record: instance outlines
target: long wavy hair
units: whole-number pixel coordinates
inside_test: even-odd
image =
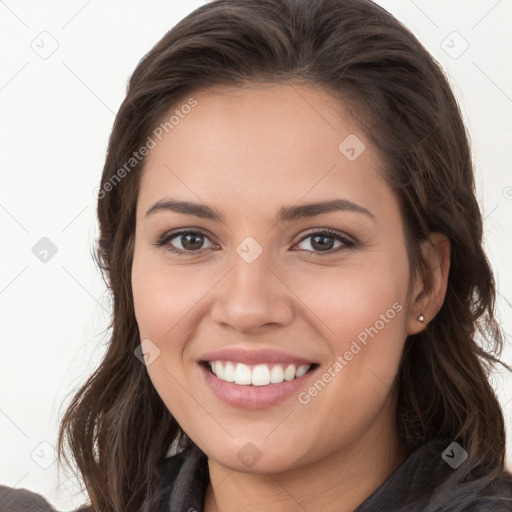
[[[140,61],[129,82],[126,97],[118,111],[110,138],[97,204],[100,232],[94,252],[113,300],[108,347],[101,364],[72,397],[61,420],[58,441],[59,460],[75,465],[89,495],[91,512],[150,511],[156,501],[157,466],[174,442],[178,449],[193,445],[156,392],[143,365],[133,353],[141,341],[134,313],[131,280],[136,205],[144,158],[131,167],[125,166],[169,114],[196,91],[213,86],[243,87],[246,83],[267,82],[321,86],[333,95],[333,107],[347,110],[381,153],[387,184],[396,191],[403,219],[411,274],[419,270],[429,291],[432,279],[418,246],[433,231],[443,232],[451,242],[451,262],[446,297],[439,312],[422,331],[407,338],[395,384],[398,397],[396,420],[401,441],[411,450],[434,438],[457,440],[480,467],[498,473],[504,470],[505,440],[503,415],[489,379],[503,347],[503,334],[495,318],[495,281],[482,245],[483,221],[475,195],[474,173],[467,134],[457,102],[441,68],[410,31],[385,10],[368,0],[216,0],[201,6],[176,25]]]

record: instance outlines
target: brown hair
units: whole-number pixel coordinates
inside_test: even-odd
[[[84,481],[94,512],[151,510],[154,502],[155,468],[173,441],[184,448],[192,443],[166,408],[149,379],[145,366],[133,354],[140,341],[134,313],[131,282],[137,196],[144,159],[120,179],[114,178],[178,101],[196,90],[219,85],[240,87],[251,82],[297,83],[322,86],[347,107],[381,153],[389,185],[397,192],[404,221],[411,272],[421,271],[428,289],[431,277],[419,251],[419,244],[432,230],[444,233],[451,242],[451,264],[444,306],[419,334],[408,336],[396,382],[398,396],[397,423],[402,442],[412,450],[433,437],[458,441],[481,467],[502,471],[504,462],[505,440],[503,416],[488,376],[502,349],[502,333],[494,317],[495,285],[489,263],[482,247],[482,219],[476,197],[469,141],[456,100],[439,65],[411,33],[388,12],[368,0],[219,0],[203,5],[181,21],[142,59],[130,79],[126,97],[115,119],[102,176],[98,208],[100,231],[96,255],[114,299],[110,341],[102,363],[73,397],[61,421],[58,444],[59,456],[69,462],[68,449]]]

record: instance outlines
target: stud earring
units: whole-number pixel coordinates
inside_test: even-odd
[[[423,322],[424,322],[424,318],[423,314],[420,314],[418,318],[417,319],[418,321]]]

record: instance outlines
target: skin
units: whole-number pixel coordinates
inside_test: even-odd
[[[400,443],[394,424],[396,401],[393,386],[406,336],[422,329],[441,307],[445,295],[449,264],[449,242],[438,232],[422,248],[434,275],[434,288],[427,294],[418,275],[411,281],[398,200],[380,176],[381,158],[362,132],[335,105],[329,93],[314,87],[269,84],[238,89],[201,90],[194,95],[198,105],[152,149],[146,160],[138,198],[132,281],[136,317],[142,338],[156,344],[161,353],[147,368],[150,378],[166,406],[192,440],[209,456],[210,481],[204,511],[294,511],[299,510],[350,511],[366,499],[408,455]],[[403,307],[307,405],[299,402],[295,393],[281,404],[258,410],[243,410],[221,402],[203,382],[198,360],[208,351],[234,346],[251,349],[276,348],[320,363],[319,378],[367,327],[372,326],[396,302]],[[356,211],[337,211],[275,225],[274,218],[282,206],[345,198],[369,210],[374,218]],[[154,245],[163,234],[182,228],[201,229],[207,235],[190,256],[174,254]],[[170,211],[145,214],[157,201],[172,198],[210,205],[225,215],[224,223]],[[309,236],[329,227],[357,243],[352,249],[331,238],[328,253],[320,250]],[[256,260],[248,264],[235,250],[247,236],[253,237],[264,250]],[[350,134],[356,134],[367,148],[352,162],[337,147]],[[236,455],[250,441],[262,456],[249,468]],[[183,239],[178,236],[166,245],[184,250]],[[421,312],[426,317],[423,323],[416,319]]]

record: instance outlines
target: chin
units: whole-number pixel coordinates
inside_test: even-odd
[[[231,439],[222,443],[212,443],[210,439],[206,446],[197,445],[207,454],[208,458],[233,471],[252,474],[280,473],[298,467],[303,454],[297,448],[301,446],[300,441],[288,438],[289,445],[283,445],[280,439],[266,440],[256,436],[252,441],[250,436],[244,436],[244,440],[236,439]]]

